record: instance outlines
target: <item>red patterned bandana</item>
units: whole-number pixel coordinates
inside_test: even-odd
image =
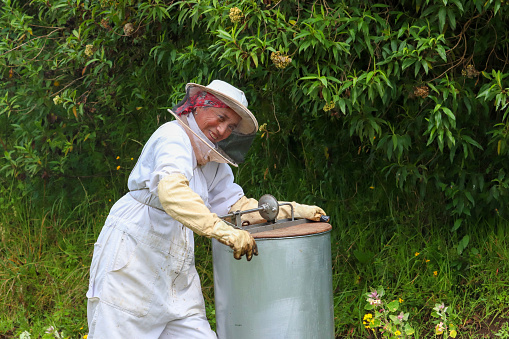
[[[195,107],[206,107],[225,108],[229,107],[213,95],[207,92],[203,91],[193,96],[188,98],[186,102],[176,109],[176,113],[180,116],[183,114],[187,114],[192,112]]]

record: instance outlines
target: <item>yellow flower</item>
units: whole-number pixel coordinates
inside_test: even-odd
[[[436,325],[435,330],[436,334],[439,335],[443,334],[444,330],[445,330],[443,322],[440,322],[440,323]]]
[[[420,255],[420,253],[419,252],[415,252],[415,255],[416,257]]]
[[[401,333],[398,329],[394,334],[397,336],[401,335]]]
[[[87,339],[88,337],[88,335],[84,335],[83,338],[83,339]]]
[[[117,168],[115,169],[120,170],[121,166],[117,166]]]
[[[438,271],[434,271],[433,274],[435,276],[439,275],[438,274]]]
[[[429,258],[428,260],[427,258],[425,262],[427,263],[430,262]]]
[[[134,158],[130,158],[131,162],[133,159]]]
[[[370,325],[374,323],[373,315],[370,313],[368,313],[364,315],[363,320],[363,324],[365,327],[366,328],[370,328]]]
[[[116,157],[117,161],[120,157],[118,156]]]
[[[403,303],[405,301],[401,298],[398,299],[399,303]]]
[[[372,189],[376,188],[373,186],[368,187],[371,189]]]
[[[323,108],[324,111],[326,112],[331,110],[335,108],[335,102],[333,101],[330,102],[325,104]]]

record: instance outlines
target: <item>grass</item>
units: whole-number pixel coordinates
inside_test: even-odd
[[[336,338],[375,338],[373,332],[365,329],[362,323],[366,302],[364,294],[377,286],[384,286],[387,301],[401,300],[400,309],[410,314],[409,320],[416,331],[415,338],[431,338],[435,336],[432,309],[437,302],[450,306],[452,320],[458,325],[458,338],[497,338],[506,336],[509,305],[509,262],[508,223],[500,218],[489,221],[466,222],[458,231],[450,232],[454,222],[432,218],[429,210],[423,206],[413,209],[391,206],[392,198],[388,199],[385,192],[369,188],[357,192],[353,198],[334,195],[330,186],[321,185],[305,199],[312,200],[313,193],[333,197],[322,205],[332,218],[333,284]],[[0,254],[0,338],[19,338],[21,333],[27,331],[35,338],[55,338],[54,334],[45,332],[51,326],[66,338],[82,338],[87,332],[85,295],[88,284],[88,272],[94,243],[105,219],[111,202],[103,197],[86,195],[84,201],[71,208],[61,200],[43,208],[29,196],[5,195],[0,215],[0,234],[3,245]],[[196,237],[196,261],[211,324],[215,327],[211,246],[208,239]],[[285,194],[277,180],[270,184],[253,178],[254,184],[248,194],[255,197],[269,191],[281,199]],[[458,251],[458,245],[465,235],[469,235],[469,242],[463,250]],[[289,199],[297,199],[301,192],[295,188]]]

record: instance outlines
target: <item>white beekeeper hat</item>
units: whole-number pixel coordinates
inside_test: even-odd
[[[238,114],[242,119],[236,128],[235,132],[242,134],[254,134],[258,129],[258,124],[256,118],[248,109],[248,102],[244,93],[244,92],[231,85],[230,84],[220,80],[213,80],[209,85],[205,86],[193,83],[187,83],[186,88],[187,96],[191,97],[200,92],[205,91],[215,96]]]

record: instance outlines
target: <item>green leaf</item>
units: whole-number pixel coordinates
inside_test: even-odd
[[[482,146],[477,142],[471,138],[471,137],[467,135],[463,135],[462,138],[462,139],[467,141],[470,144],[476,147],[481,150],[484,150]]]
[[[366,83],[370,83],[369,82],[375,73],[374,71],[370,71],[367,75],[366,79]]]
[[[390,312],[394,312],[397,311],[400,305],[399,301],[395,300],[391,302],[387,305],[387,306]]]
[[[364,264],[368,264],[372,259],[374,257],[374,253],[368,250],[364,251],[358,250],[354,250],[353,253],[354,255],[360,263]]]
[[[499,0],[497,1],[495,1],[494,8],[494,14],[496,15],[498,12],[501,6],[501,1]]]
[[[413,58],[406,58],[403,62],[402,66],[402,70],[404,70],[410,66],[415,63],[416,60]]]
[[[445,25],[446,15],[446,7],[441,7],[438,13],[439,22],[439,26],[440,32],[444,32],[443,31]]]
[[[415,332],[415,330],[409,325],[411,324],[406,323],[404,327],[404,330],[405,334],[409,336],[414,334]]]
[[[447,58],[445,50],[443,46],[439,45],[438,44],[436,48],[437,52],[442,59],[446,62],[447,62]]]
[[[457,6],[460,11],[460,12],[464,12],[464,9],[461,1],[459,0],[452,0],[453,3]]]
[[[455,121],[456,119],[455,115],[452,112],[449,108],[445,107],[442,106],[441,108],[442,110],[450,119]]]
[[[462,239],[457,246],[457,249],[458,255],[461,255],[464,250],[465,249],[466,249],[469,243],[469,235],[465,235]]]
[[[421,63],[424,69],[426,74],[428,74],[428,62],[426,60],[422,60]]]
[[[449,9],[448,11],[447,9],[447,13],[451,27],[454,30],[456,27],[456,21],[455,12],[453,10]]]
[[[251,52],[253,53],[250,53],[250,55],[255,65],[255,67],[258,67],[258,58],[256,53],[255,52]]]
[[[338,103],[343,114],[346,114],[345,102],[344,99],[343,100],[342,98],[338,100]]]
[[[459,218],[461,219],[457,219],[454,224],[453,229],[452,227],[451,232],[456,232],[454,231],[458,230],[462,223],[463,219]]]
[[[221,39],[233,40],[232,35],[227,32],[223,30],[219,29],[218,30],[218,37],[223,38]]]

